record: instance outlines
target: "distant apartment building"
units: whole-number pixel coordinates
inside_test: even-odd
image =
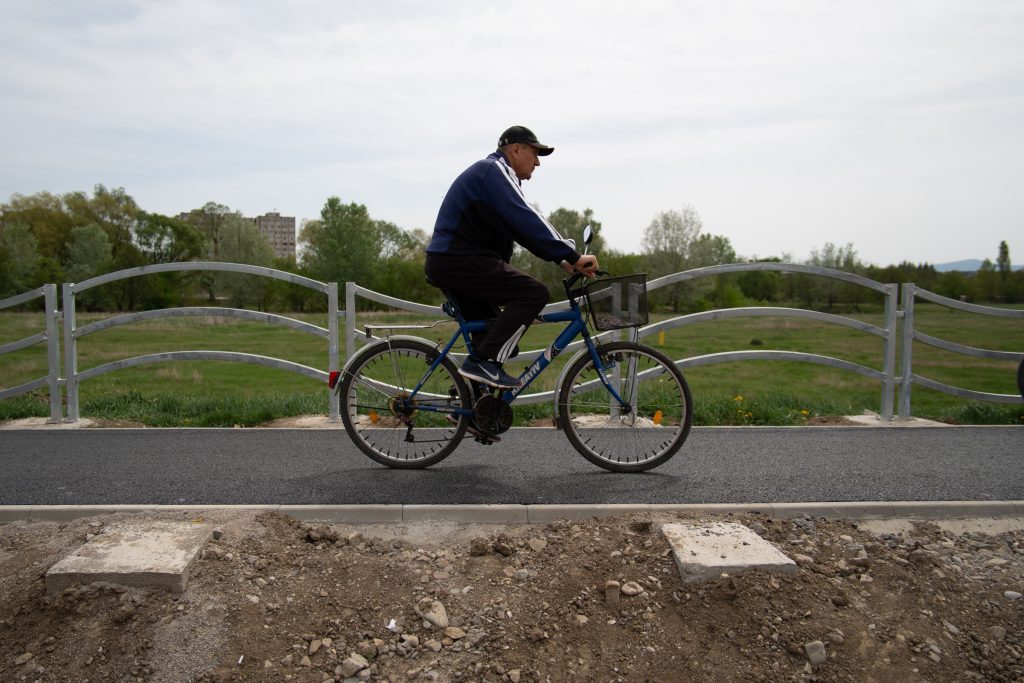
[[[278,212],[270,212],[261,216],[245,219],[253,223],[271,246],[275,257],[281,258],[288,257],[296,257],[296,217],[281,216]],[[176,217],[197,227],[202,223],[203,209],[198,209],[191,212],[182,212]]]
[[[296,217],[281,216],[278,212],[270,212],[252,219],[260,232],[268,241],[273,249],[276,258],[296,257]]]

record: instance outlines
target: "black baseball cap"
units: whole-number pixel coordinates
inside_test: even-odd
[[[549,155],[554,151],[554,147],[542,144],[538,140],[535,134],[529,129],[523,126],[512,126],[503,132],[499,139],[498,146],[501,147],[509,144],[516,143],[528,144],[534,147],[537,151],[538,155],[543,156]]]

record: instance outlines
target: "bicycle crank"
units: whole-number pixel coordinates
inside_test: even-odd
[[[513,412],[511,406],[498,398],[493,396],[484,396],[475,403],[475,423],[484,431],[492,435],[497,435],[505,432],[511,427],[513,419]]]

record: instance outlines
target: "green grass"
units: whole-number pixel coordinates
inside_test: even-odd
[[[80,384],[81,416],[125,420],[151,425],[250,426],[281,417],[327,411],[327,387],[309,378],[263,366],[207,361],[156,363],[104,374]],[[882,388],[878,382],[847,371],[806,363],[783,361],[745,361],[694,367],[685,371],[694,396],[696,424],[802,424],[812,417],[880,411]],[[281,358],[316,368],[327,369],[327,340],[284,328],[234,319],[204,318],[173,318],[108,329],[79,339],[79,371],[116,360],[160,352],[201,349],[236,351]],[[883,342],[880,338],[848,328],[794,318],[751,318],[708,322],[668,330],[661,341],[656,335],[643,340],[677,360],[716,352],[759,349],[788,350],[831,356],[881,370]],[[916,328],[933,336],[976,347],[1021,352],[1024,348],[1024,321],[976,315],[919,303],[916,308]],[[974,390],[1016,395],[1016,363],[971,358],[918,344],[914,344],[914,372],[930,379]],[[912,395],[912,415],[962,424],[1024,424],[1024,405],[969,401],[915,386]],[[0,388],[15,386],[46,374],[46,349],[39,345],[0,357]],[[0,312],[0,346],[43,330],[42,314]],[[0,401],[0,419],[50,415],[45,391]],[[561,328],[558,324],[533,326],[520,347],[533,350],[547,346]],[[357,324],[404,324],[424,321],[413,314],[358,314]],[[516,406],[517,424],[532,424],[551,417],[551,404]],[[531,391],[552,390],[562,364],[573,354],[565,353],[531,385]],[[455,329],[446,324],[430,330],[398,331],[439,342]],[[885,324],[880,308],[848,316],[879,326]],[[325,314],[295,316],[326,328]],[[79,325],[110,315],[79,313]],[[510,362],[514,373],[526,364]]]

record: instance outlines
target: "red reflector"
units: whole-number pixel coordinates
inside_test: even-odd
[[[336,385],[341,374],[341,371],[331,371],[329,374],[329,381],[328,379],[329,388],[333,389]]]

